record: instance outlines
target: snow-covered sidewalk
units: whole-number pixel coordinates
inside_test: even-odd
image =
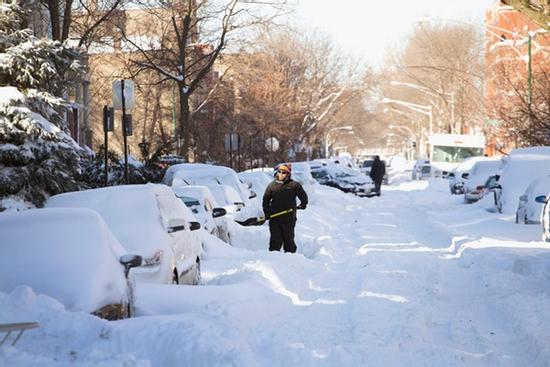
[[[26,333],[15,348],[6,344],[0,348],[0,365],[37,366],[408,366],[547,366],[550,355],[550,276],[550,249],[540,241],[540,227],[516,225],[513,218],[486,212],[481,204],[464,206],[459,198],[449,195],[446,181],[437,181],[396,182],[396,186],[384,187],[382,197],[363,199],[330,188],[317,186],[307,210],[299,213],[297,231],[298,254],[271,253],[267,252],[268,226],[250,228],[236,227],[235,247],[230,247],[214,238],[208,240],[203,266],[203,286],[139,285],[137,292],[139,317],[110,323],[85,314],[67,312],[54,299],[34,294],[29,288],[20,288],[10,294],[0,294],[0,322],[37,321],[43,326]]]

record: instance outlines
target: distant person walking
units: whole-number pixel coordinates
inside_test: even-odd
[[[381,186],[386,170],[385,163],[381,161],[379,156],[377,155],[374,159],[369,176],[373,181],[375,185],[375,191],[377,196],[381,196]]]
[[[280,251],[282,245],[285,252],[295,253],[297,248],[294,239],[294,231],[297,218],[296,215],[296,209],[305,209],[308,203],[308,197],[302,186],[297,182],[291,179],[291,164],[288,163],[279,165],[276,169],[275,180],[268,185],[263,197],[263,209],[266,220],[269,220],[270,237],[269,248],[270,251]],[[300,205],[296,206],[296,198],[300,199]]]

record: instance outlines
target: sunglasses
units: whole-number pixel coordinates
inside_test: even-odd
[[[279,174],[287,175],[289,173],[286,171],[282,171],[280,170],[276,172]]]

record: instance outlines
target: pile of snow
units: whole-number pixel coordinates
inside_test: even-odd
[[[345,194],[333,188],[317,185],[309,194],[311,201],[306,211],[299,211],[296,231],[297,253],[268,252],[269,226],[238,227],[233,247],[209,235],[205,237],[202,270],[204,286],[192,287],[139,283],[136,292],[138,318],[107,322],[85,314],[68,312],[53,299],[37,294],[26,288],[0,294],[0,322],[38,321],[42,327],[26,332],[16,347],[0,347],[0,359],[8,365],[135,366],[363,366],[459,366],[545,366],[550,358],[550,313],[543,311],[550,307],[550,250],[539,239],[541,230],[532,226],[514,226],[511,216],[489,213],[478,205],[464,206],[461,200],[448,194],[445,180],[405,182],[385,189],[381,197],[367,199]]]

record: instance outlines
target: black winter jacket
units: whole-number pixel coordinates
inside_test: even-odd
[[[378,160],[375,159],[372,165],[371,170],[369,175],[371,179],[375,182],[381,182],[386,172],[386,168],[384,162],[378,159]]]
[[[266,219],[270,215],[296,207],[296,198],[298,197],[300,201],[300,207],[305,208],[308,203],[308,197],[301,184],[289,178],[283,182],[276,180],[269,184],[263,196],[263,209]]]

